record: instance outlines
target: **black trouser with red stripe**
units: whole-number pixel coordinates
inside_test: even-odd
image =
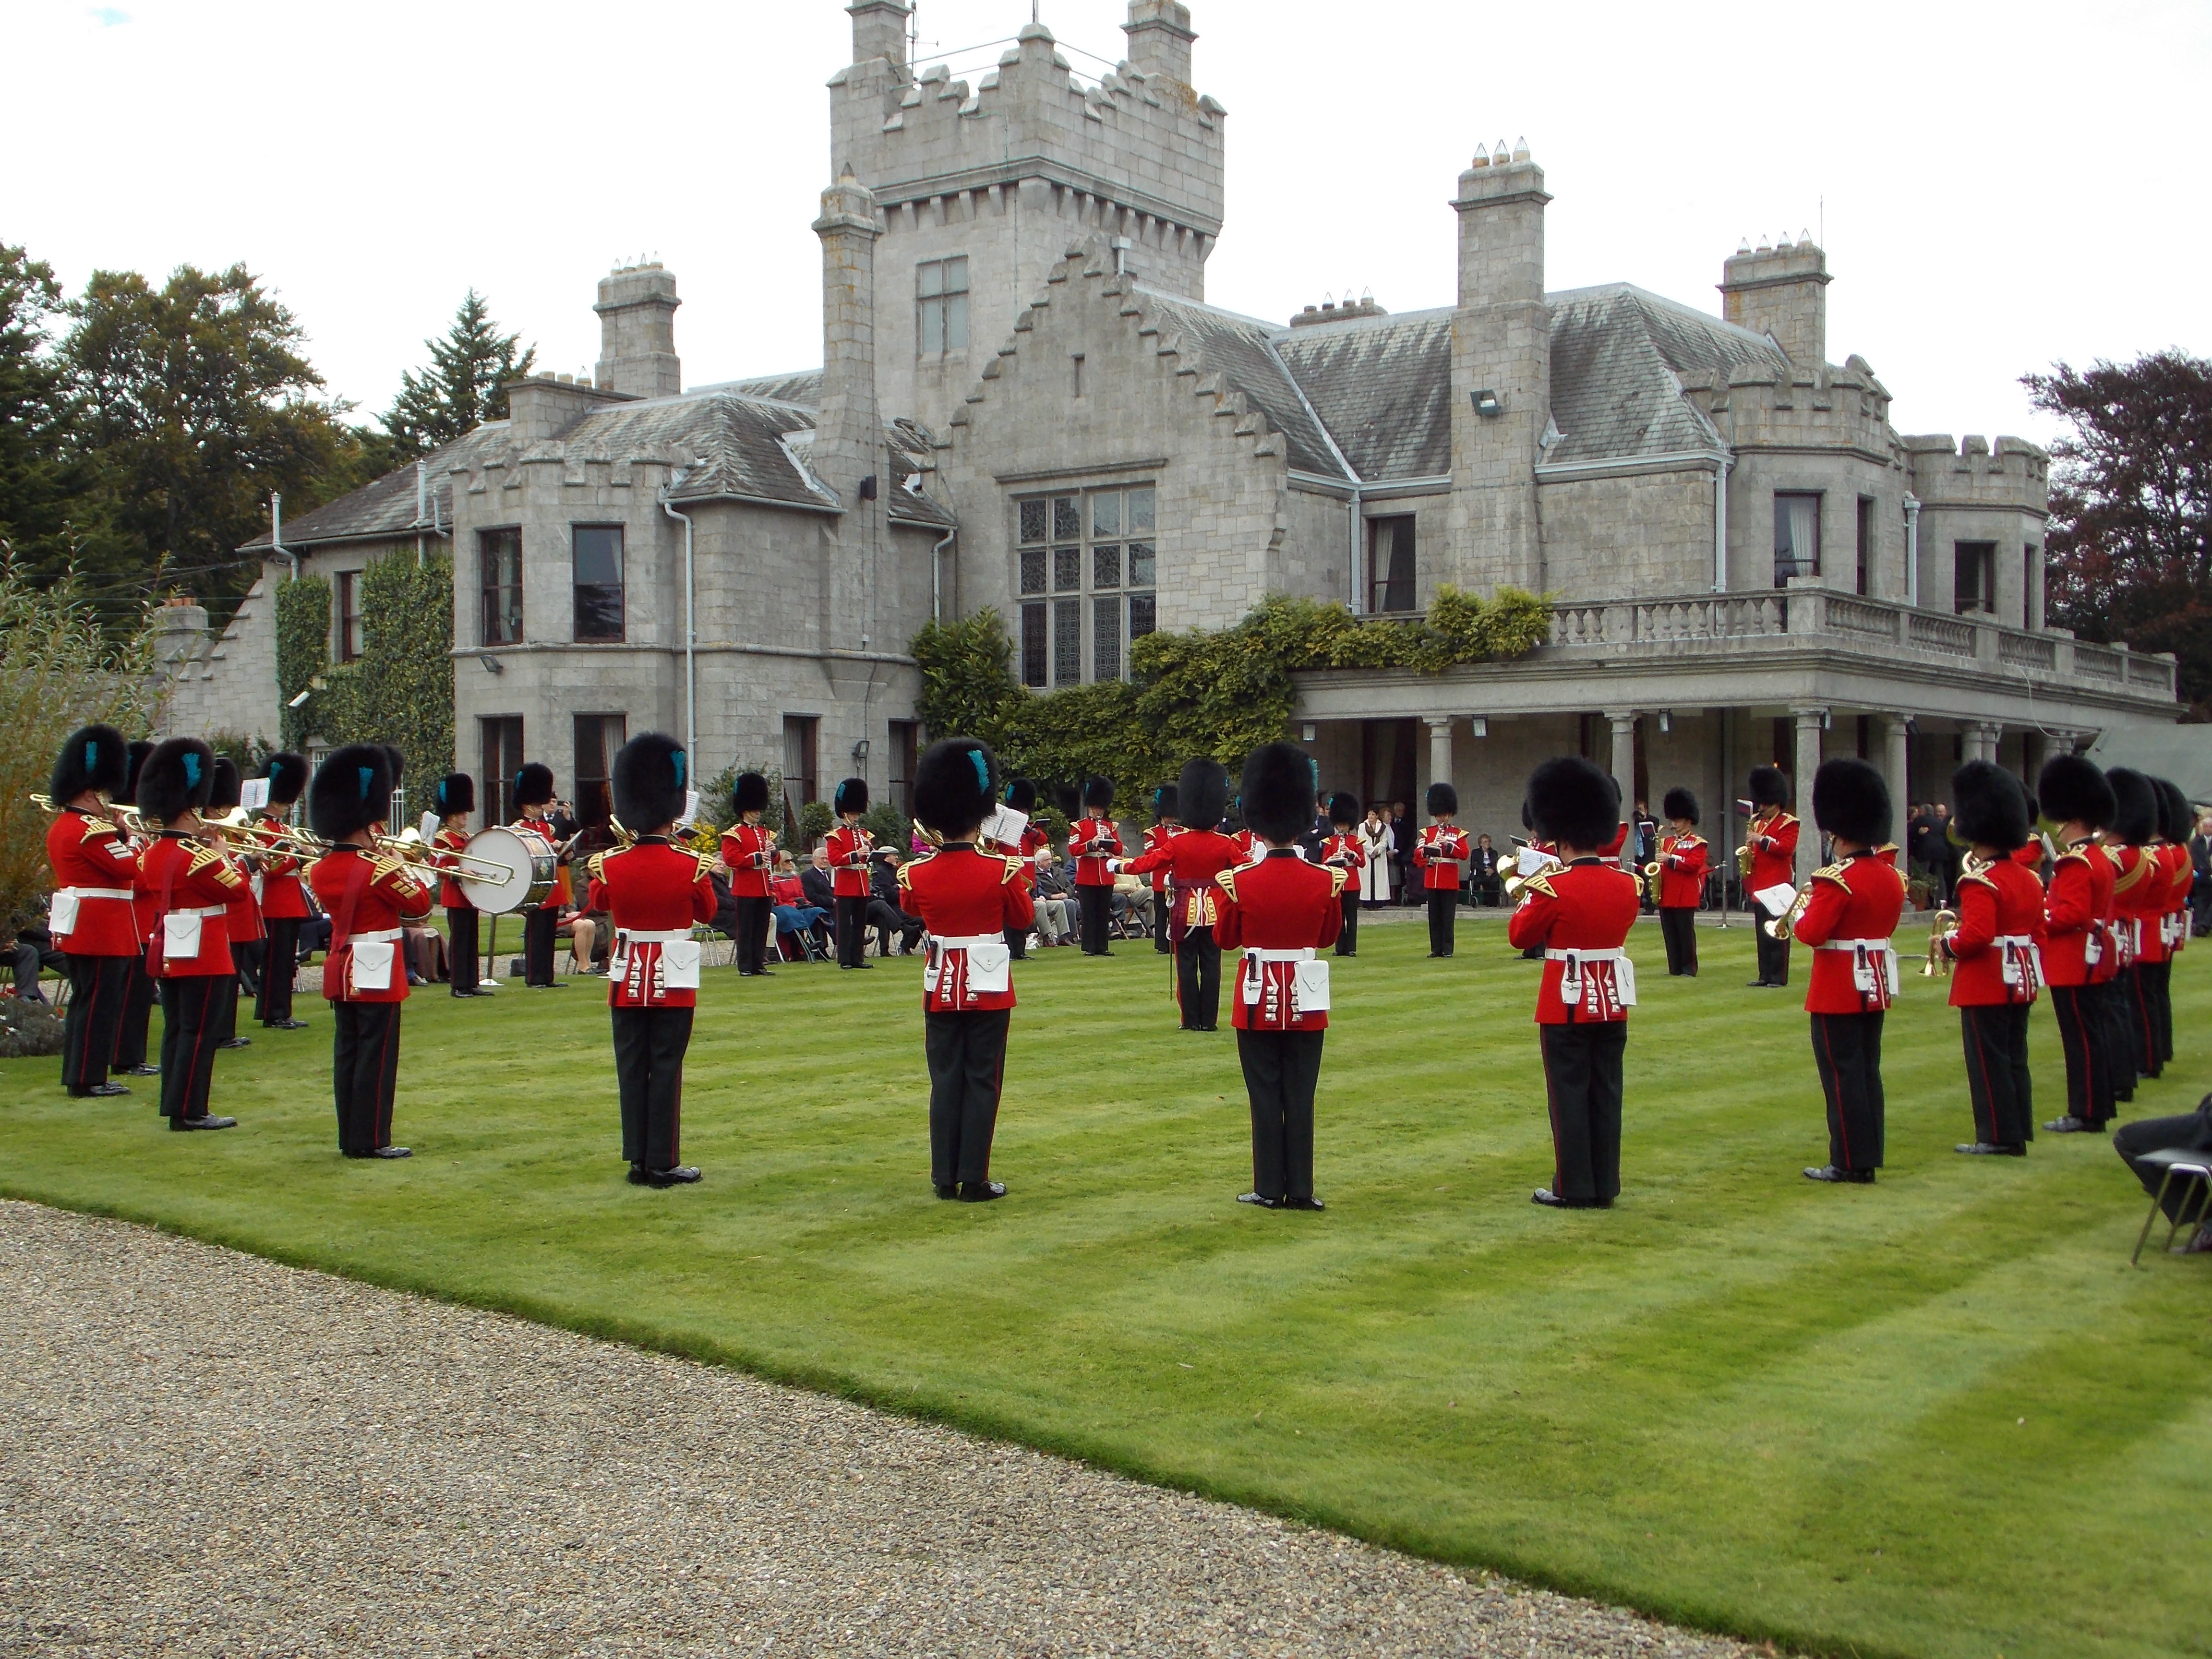
[[[1176,988],[1182,1030],[1212,1030],[1217,1027],[1220,994],[1221,953],[1211,925],[1187,928],[1177,945]]]
[[[151,1012],[160,996],[159,983],[146,971],[143,954],[128,958],[126,991],[123,1015],[116,1033],[113,1067],[120,1071],[147,1065]]]
[[[2158,1075],[2164,1064],[2173,1059],[2172,1021],[2170,990],[2172,957],[2165,960],[2142,963],[2141,971],[2154,1066],[2153,1075]]]
[[[692,1007],[611,1008],[621,1113],[623,1158],[655,1174],[677,1167],[680,1161],[680,1123],[684,1062],[692,1030],[695,1011]]]
[[[1315,1101],[1326,1030],[1256,1031],[1239,1030],[1237,1034],[1240,1061],[1248,1092],[1252,1127],[1254,1192],[1262,1197],[1305,1199],[1314,1196]]]
[[[1111,912],[1110,900],[1113,890],[1110,885],[1080,885],[1076,889],[1082,953],[1102,956],[1109,953]]]
[[[479,943],[479,911],[471,906],[451,906],[447,908],[449,938],[449,972],[451,990],[456,993],[476,992],[483,977]],[[274,948],[274,928],[272,924],[272,951]]]
[[[1340,957],[1354,957],[1357,953],[1357,935],[1360,902],[1356,884],[1349,884],[1340,896],[1342,922],[1339,937],[1334,947],[1334,954]]]
[[[294,988],[297,972],[298,946],[301,919],[288,917],[266,920],[267,933],[259,972],[254,1011],[256,1019],[264,1024],[278,1024],[292,1019]]]
[[[1430,889],[1426,894],[1431,956],[1449,957],[1454,953],[1455,913],[1459,891],[1455,888]]]
[[[1626,1020],[1539,1025],[1555,1154],[1553,1192],[1574,1207],[1609,1206],[1619,1194],[1623,1092],[1622,1066],[1627,1029]]]
[[[551,986],[555,982],[554,962],[558,920],[556,910],[540,908],[529,910],[526,915],[524,957],[525,986]]]
[[[1754,932],[1758,967],[1758,982],[1765,985],[1784,986],[1788,983],[1790,944],[1788,939],[1774,939],[1767,930],[1771,919],[1762,908],[1754,909]]]
[[[2086,985],[2049,987],[2066,1068],[2069,1115],[2100,1128],[2115,1116],[2112,1073],[2098,988]]]
[[[80,1097],[107,1081],[108,1067],[116,1053],[118,1030],[125,1011],[131,957],[118,956],[96,956],[65,953],[66,968],[72,992],[64,1022],[62,1081],[70,1095]]]
[[[1824,1094],[1830,1142],[1829,1164],[1847,1172],[1879,1169],[1884,1162],[1885,1098],[1881,1068],[1881,1049],[1885,1015],[1880,1011],[1852,1014],[1812,1013],[1810,1039]]]
[[[737,896],[736,951],[737,965],[740,974],[757,975],[766,971],[765,964],[767,933],[774,920],[769,901],[763,896]]]
[[[219,1044],[234,1040],[237,1034],[237,1012],[240,997],[240,979],[234,971],[216,982],[211,993],[209,1024],[212,1036]],[[234,947],[234,951],[242,951],[243,945]]]
[[[163,978],[159,981],[165,1030],[161,1048],[161,1115],[171,1118],[197,1118],[208,1115],[216,1040],[210,1026],[215,994],[226,980],[234,986],[236,981],[228,975],[198,975]]]
[[[2154,1010],[2154,972],[2160,964],[2137,961],[2124,970],[2119,982],[2126,988],[2125,1011],[2133,1030],[2136,1072],[2142,1076],[2156,1079],[2162,1073],[2162,1060],[2159,1047]]]
[[[1662,907],[1658,912],[1669,976],[1697,976],[1698,970],[1698,951],[1695,931],[1695,908],[1688,906]]]
[[[2140,1068],[2136,1054],[2137,1027],[2132,1017],[2132,998],[2126,969],[2123,969],[2115,977],[2095,988],[2098,1013],[2105,1032],[2112,1097],[2118,1102],[2131,1101]]]
[[[938,1188],[987,1181],[1002,1084],[1004,1059],[1012,1009],[926,1013],[925,1047],[931,1081],[930,1125],[933,1182]]]
[[[2030,1006],[2026,1002],[1962,1006],[1960,1011],[1968,1084],[1977,1141],[2000,1146],[2023,1146],[2033,1138],[2033,1111],[2027,1049]]]
[[[402,1002],[331,1002],[336,1027],[333,1056],[334,1091],[341,1152],[351,1156],[363,1156],[391,1144],[392,1122],[399,1060]]]
[[[864,964],[866,932],[865,919],[868,898],[865,896],[836,895],[834,900],[835,926],[838,963],[841,967],[859,967]]]

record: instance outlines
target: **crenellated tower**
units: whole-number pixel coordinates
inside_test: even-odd
[[[878,246],[877,381],[884,410],[942,429],[972,381],[1073,239],[1096,231],[1109,238],[1124,270],[1150,288],[1202,300],[1205,265],[1224,215],[1224,107],[1192,88],[1190,9],[1180,0],[1130,0],[1126,58],[1092,85],[1075,76],[1049,29],[1032,22],[973,87],[941,64],[917,71],[906,58],[907,0],[852,0],[854,62],[830,80],[833,177],[848,169],[878,202],[884,235]]]

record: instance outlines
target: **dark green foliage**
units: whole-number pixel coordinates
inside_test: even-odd
[[[222,730],[208,732],[204,738],[216,756],[230,758],[238,767],[242,779],[250,779],[258,775],[273,750],[264,734],[247,734]]]
[[[737,777],[744,771],[757,771],[769,781],[769,804],[763,818],[765,825],[781,836],[784,830],[783,781],[780,766],[757,764],[740,759],[726,766],[702,787],[701,821],[711,823],[719,829],[728,829],[736,820],[730,804]]]
[[[916,709],[930,742],[957,735],[975,736],[998,747],[1005,710],[1024,693],[1012,671],[1012,646],[999,613],[988,606],[970,617],[945,625],[933,620],[916,635],[909,648],[921,667],[923,683]]]
[[[313,695],[308,704],[318,732],[331,743],[370,741],[396,744],[406,758],[408,780],[416,787],[452,769],[453,754],[453,571],[449,556],[432,553],[421,562],[399,553],[372,562],[361,576],[363,647],[359,659],[328,671],[328,690]]]
[[[30,259],[23,248],[0,243],[0,537],[13,544],[18,557],[28,560],[67,559],[71,498],[82,489],[82,477],[68,441],[70,397],[65,365],[51,349],[50,327],[64,312],[61,291],[47,263]]]
[[[331,585],[325,578],[308,577],[281,583],[276,591],[276,673],[282,709],[282,742],[286,750],[302,750],[313,727],[313,716],[307,706],[293,707],[293,700],[327,671],[332,599]]]
[[[485,422],[507,417],[506,383],[530,375],[535,365],[535,347],[519,348],[519,334],[501,334],[490,317],[487,301],[472,289],[466,293],[445,337],[423,342],[432,358],[428,368],[405,373],[394,405],[383,417],[395,450],[394,464],[416,458],[463,435]]]
[[[830,803],[825,800],[817,799],[803,803],[800,808],[800,836],[790,848],[795,853],[800,853],[817,844],[835,825],[836,817]]]
[[[902,855],[911,845],[912,822],[888,801],[878,799],[863,818],[863,827],[872,834],[877,846],[896,848]]]

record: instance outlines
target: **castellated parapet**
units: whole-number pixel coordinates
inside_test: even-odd
[[[853,7],[855,61],[830,81],[833,176],[848,167],[879,203],[885,238],[877,252],[882,287],[878,356],[879,391],[884,408],[939,428],[960,404],[965,389],[1073,239],[1101,234],[1121,270],[1157,290],[1202,300],[1205,264],[1223,225],[1225,109],[1189,85],[1192,33],[1188,8],[1176,0],[1132,0],[1127,58],[1092,85],[1076,78],[1048,27],[1032,23],[972,87],[940,64],[915,73],[890,20],[906,15],[897,0],[863,0]],[[948,280],[942,261],[965,260],[964,331],[922,353],[921,289]]]
[[[1949,434],[1912,434],[1899,440],[1908,459],[1915,495],[1924,504],[2007,508],[2041,514],[2047,510],[2049,461],[2045,451],[2020,438],[2001,434],[1992,445],[1980,435],[1969,435],[1955,444]]]

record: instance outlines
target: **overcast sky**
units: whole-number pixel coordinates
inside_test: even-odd
[[[1525,139],[1548,176],[1548,287],[1627,281],[1713,312],[1721,262],[1741,238],[1814,232],[1830,257],[1829,356],[1863,355],[1893,391],[1900,430],[2051,434],[2016,385],[2023,371],[2173,346],[2207,351],[2206,90],[2212,67],[2212,9],[2202,3],[1480,6],[1456,0],[1194,0],[1196,84],[1228,106],[1229,208],[1206,295],[1215,304],[1279,320],[1324,294],[1368,289],[1393,311],[1451,302],[1455,217],[1445,204],[1475,145]],[[369,8],[258,0],[125,0],[107,7],[9,0],[9,159],[0,173],[0,237],[51,261],[73,292],[93,268],[249,265],[295,310],[331,391],[377,412],[471,285],[558,371],[587,370],[597,354],[594,283],[615,262],[655,254],[679,276],[678,340],[688,385],[819,363],[818,245],[807,228],[830,173],[824,81],[851,56],[841,0],[392,1]],[[1014,32],[1030,0],[921,0],[923,62]],[[1124,0],[1042,0],[1042,18],[1066,46],[1118,58]]]

